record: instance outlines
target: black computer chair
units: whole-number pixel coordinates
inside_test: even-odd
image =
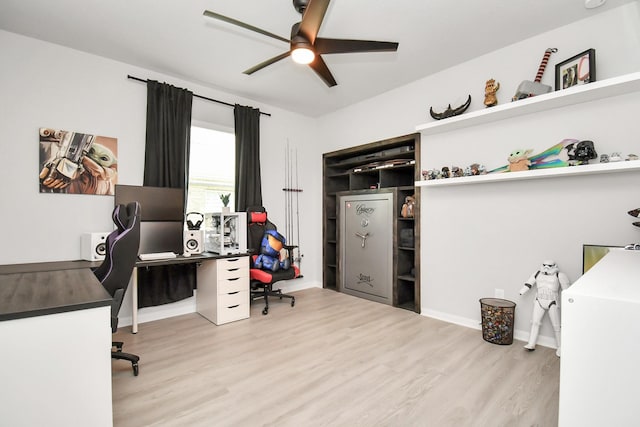
[[[251,207],[247,209],[247,224],[248,228],[247,237],[247,248],[251,254],[250,261],[250,275],[251,301],[263,297],[265,304],[262,314],[264,315],[268,314],[269,308],[269,297],[287,298],[291,300],[291,306],[295,306],[295,299],[292,295],[283,294],[280,289],[274,290],[273,286],[276,282],[293,279],[300,277],[300,271],[298,266],[294,265],[293,254],[293,250],[294,246],[283,245],[283,247],[288,253],[288,257],[283,267],[278,266],[271,268],[266,263],[261,262],[260,255],[263,254],[262,243],[263,239],[268,230],[277,231],[276,226],[268,220],[266,210],[262,207]]]
[[[101,265],[94,270],[95,275],[109,293],[113,299],[111,306],[111,324],[112,332],[116,333],[118,324],[118,314],[137,259],[140,237],[140,221],[141,211],[139,202],[133,202],[126,205],[119,205],[115,207],[112,216],[114,222],[117,228],[107,237],[105,258]],[[140,356],[122,352],[123,342],[112,342],[115,348],[112,352],[112,359],[129,360],[132,364],[133,372],[136,377],[139,371],[138,364]]]

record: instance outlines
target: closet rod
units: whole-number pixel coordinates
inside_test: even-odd
[[[194,93],[193,95],[194,97],[217,103],[232,107],[236,106],[233,104],[218,100],[211,98],[205,97]],[[127,74],[127,78],[141,82],[146,83],[147,81],[146,79],[142,79],[134,76],[128,75]],[[261,116],[262,115],[269,116],[269,118],[272,114],[260,111]]]

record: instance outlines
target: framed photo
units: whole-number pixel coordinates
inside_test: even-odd
[[[556,90],[566,89],[570,87],[585,84],[596,81],[595,49],[589,49],[556,65],[555,76],[556,80],[555,87]]]

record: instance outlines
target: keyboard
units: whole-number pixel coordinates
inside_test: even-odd
[[[157,253],[149,253],[141,254],[140,253],[139,258],[144,261],[169,259],[176,258],[177,255],[173,252],[159,252]]]

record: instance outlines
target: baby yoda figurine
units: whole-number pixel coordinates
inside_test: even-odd
[[[518,149],[510,153],[508,157],[508,170],[512,172],[517,171],[523,171],[528,170],[531,163],[528,158],[532,151],[531,149],[527,150],[522,149]]]

